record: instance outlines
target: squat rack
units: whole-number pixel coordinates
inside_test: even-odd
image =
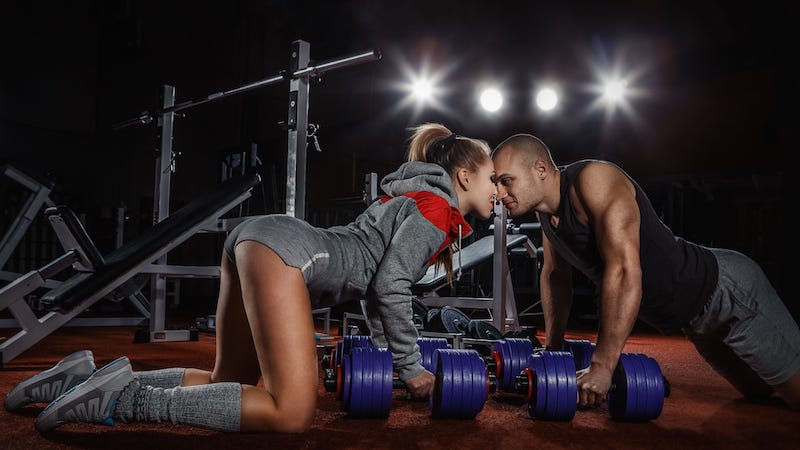
[[[377,50],[371,50],[310,65],[310,43],[297,39],[291,45],[289,69],[272,76],[228,90],[213,93],[201,98],[175,104],[175,86],[163,85],[160,90],[161,108],[153,112],[145,111],[133,118],[114,124],[112,129],[119,130],[135,125],[156,123],[158,140],[156,149],[153,224],[159,223],[169,216],[171,174],[176,171],[173,145],[173,130],[176,113],[207,103],[240,94],[285,81],[289,82],[287,129],[288,135],[288,147],[286,189],[286,214],[303,219],[306,213],[305,201],[306,191],[306,160],[309,135],[308,113],[310,80],[332,70],[380,59],[381,55]],[[211,274],[208,267],[167,266],[167,254],[163,254],[147,272],[151,274],[151,340],[165,340],[163,332],[155,333],[164,329],[163,319],[166,306],[166,276],[209,277],[218,276],[219,270]],[[216,229],[207,231],[223,232],[232,229],[238,221],[219,220]]]

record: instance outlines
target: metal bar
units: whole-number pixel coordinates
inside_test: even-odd
[[[492,324],[504,334],[506,330],[505,324],[506,288],[505,277],[508,272],[508,268],[505,245],[506,239],[506,213],[504,205],[499,201],[495,201],[494,211],[495,215],[494,220],[494,246],[493,269],[493,306],[492,310],[493,318]]]
[[[156,160],[156,165],[153,222],[155,224],[160,222],[169,216],[170,204],[170,192],[171,174],[173,170],[173,155],[172,140],[173,136],[174,112],[165,112],[159,116],[159,154]],[[151,278],[151,303],[150,332],[164,330],[165,324],[166,298],[166,279],[164,275],[154,274]],[[162,104],[165,110],[174,105],[175,97],[175,86],[163,85],[162,90]],[[167,253],[165,252],[157,259],[156,264],[167,265]]]
[[[377,60],[381,58],[381,53],[375,50],[371,50],[341,58],[320,63],[314,66],[305,65],[292,71],[290,75],[283,73],[243,85],[239,87],[224,91],[213,93],[199,99],[183,102],[176,105],[171,105],[153,113],[145,111],[138,116],[113,125],[114,130],[118,130],[132,125],[149,123],[153,120],[153,116],[186,110],[199,105],[274,84],[283,81],[320,75],[328,71],[366,62]]]
[[[291,80],[289,86],[288,141],[286,192],[286,214],[301,219],[305,219],[305,188],[308,121],[308,104],[309,82],[308,77],[302,77]],[[310,58],[310,46],[308,42],[299,40],[293,42],[291,64],[292,72],[306,68]]]
[[[219,278],[220,274],[220,266],[194,266],[172,265],[151,264],[142,268],[140,273],[167,275],[171,278]]]
[[[450,306],[467,309],[483,309],[490,310],[493,308],[494,298],[488,297],[484,298],[478,297],[447,297],[431,296],[421,298],[422,302],[427,306],[440,308],[446,306]]]

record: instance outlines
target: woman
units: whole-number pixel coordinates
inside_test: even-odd
[[[495,189],[490,149],[484,141],[458,136],[440,124],[425,124],[413,129],[408,162],[382,180],[381,186],[388,195],[371,205],[349,225],[320,229],[287,215],[258,216],[242,223],[228,235],[221,264],[220,290],[217,310],[216,361],[212,372],[195,369],[168,369],[133,373],[127,357],[121,357],[95,372],[90,351],[74,353],[54,367],[21,383],[7,396],[6,407],[12,410],[32,401],[47,401],[56,396],[52,387],[57,381],[65,388],[83,378],[88,378],[53,401],[36,419],[37,430],[48,431],[66,422],[169,421],[223,431],[262,432],[303,432],[309,428],[314,417],[318,390],[318,366],[311,309],[366,298],[366,313],[374,345],[391,350],[395,369],[413,397],[426,397],[432,393],[435,377],[421,366],[416,331],[412,321],[411,288],[431,263],[444,264],[451,277],[452,245],[472,231],[463,216],[471,214],[485,220],[491,214]],[[260,376],[264,381],[264,389],[257,386]]]

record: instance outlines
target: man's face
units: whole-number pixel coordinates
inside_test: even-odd
[[[527,213],[540,201],[540,187],[534,174],[534,168],[525,163],[525,158],[521,157],[517,151],[512,148],[507,148],[495,155],[494,162],[498,192],[498,197],[505,205],[511,216],[517,216]]]

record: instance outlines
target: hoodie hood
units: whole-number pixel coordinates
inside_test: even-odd
[[[452,208],[458,209],[458,198],[451,178],[442,167],[436,164],[413,161],[403,164],[395,171],[384,177],[381,182],[381,187],[386,194],[393,197],[397,197],[412,192],[425,191],[433,193],[445,199]]]

